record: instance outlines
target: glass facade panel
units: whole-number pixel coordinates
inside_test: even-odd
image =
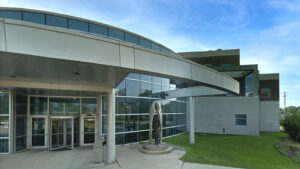
[[[248,75],[247,75],[245,79],[245,95],[248,96],[252,96],[253,94],[253,73],[252,73]]]
[[[127,78],[139,80],[139,74],[134,73],[130,73],[127,77]]]
[[[149,128],[149,115],[140,115],[139,118],[139,130],[148,130]]]
[[[120,96],[125,96],[126,94],[125,81],[122,81],[117,87],[118,90],[117,95]]]
[[[45,142],[45,118],[33,118],[32,121],[32,146],[44,146]]]
[[[152,42],[152,49],[158,51],[162,52],[160,51],[162,51],[162,47],[161,46],[157,44]]]
[[[145,132],[139,132],[138,135],[139,140],[137,141],[145,141],[149,140],[149,132],[147,131],[143,131]]]
[[[157,84],[152,84],[152,97],[157,98],[161,97],[160,96],[161,91],[162,93],[162,86]]]
[[[133,132],[135,133],[126,133],[125,136],[125,144],[129,143],[133,143],[138,141],[137,136],[137,132]]]
[[[109,28],[109,37],[116,38],[114,39],[124,40],[124,32],[122,32],[122,31],[111,28]]]
[[[152,102],[152,100],[150,99],[139,99],[139,113],[144,113],[142,114],[147,113],[151,112],[150,111],[150,109]]]
[[[116,126],[115,124],[116,128],[116,132],[118,133],[119,132],[124,132],[125,130],[125,116],[121,115],[123,116],[116,116]]]
[[[9,114],[9,94],[7,93],[0,93],[0,114]]]
[[[149,75],[144,75],[140,74],[140,80],[145,81],[151,82],[151,76]]]
[[[125,143],[125,134],[116,134],[116,145],[120,145]]]
[[[46,15],[46,24],[52,26],[67,28],[67,18],[56,16],[50,15]]]
[[[48,98],[46,97],[30,97],[30,114],[35,115],[46,115],[47,113]]]
[[[72,19],[68,19],[68,25],[70,29],[78,30],[81,31],[88,32],[88,23],[83,21]]]
[[[50,108],[49,106],[50,115],[79,115],[80,113],[80,99],[78,98],[50,98]]]
[[[160,77],[152,76],[152,82],[154,83],[161,84],[162,82],[162,78]]]
[[[271,98],[271,89],[269,88],[261,88],[261,97],[264,98]]]
[[[162,53],[170,55],[170,50],[166,48],[162,47]]]
[[[105,115],[107,114],[107,97],[106,96],[102,96],[102,114]]]
[[[126,98],[126,114],[138,114],[139,112],[139,99],[135,98]]]
[[[25,21],[41,24],[45,24],[45,16],[46,15],[37,13],[29,12],[23,12],[23,20]]]
[[[151,88],[151,83],[143,82],[141,80],[140,85],[140,92],[139,96],[146,97],[151,97],[152,93]]]
[[[97,99],[95,98],[82,98],[82,113],[85,114],[97,114],[97,107],[98,109]]]
[[[125,114],[125,97],[116,97],[116,114]]]
[[[9,151],[9,143],[8,139],[0,139],[0,153],[8,153]]]
[[[134,131],[138,130],[138,119],[136,115],[129,115],[125,116],[125,125],[126,131]]]
[[[4,11],[0,11],[0,17],[12,19],[22,20],[22,13],[19,11],[14,11],[2,10]]]
[[[108,28],[104,26],[100,25],[98,25],[90,23],[89,26],[89,32],[100,35],[107,36],[108,36]]]
[[[9,116],[0,116],[0,137],[9,137]]]
[[[170,83],[170,79],[164,78],[162,78],[162,85],[167,86],[169,87]]]
[[[16,117],[16,151],[18,151],[26,148],[26,139],[27,137],[26,138],[27,133],[26,135],[27,128],[26,121],[27,123],[26,117]]]
[[[139,43],[139,38],[136,36],[132,34],[125,32],[125,41],[138,45]]]
[[[20,114],[18,115],[23,114],[24,116],[27,112],[27,96],[25,95],[20,94],[16,94],[16,114]]]
[[[95,118],[91,118],[93,117],[89,118],[84,118],[84,144],[94,143],[95,139]]]
[[[141,38],[140,37],[140,42],[139,40],[140,45],[146,48],[147,48],[151,49],[152,47],[151,42],[148,40]]]
[[[130,80],[126,79],[126,96],[139,96],[139,81],[135,80]]]

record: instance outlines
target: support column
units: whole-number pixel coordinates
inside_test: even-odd
[[[194,116],[194,98],[190,96],[188,99],[189,113],[189,142],[190,144],[194,144],[195,142],[195,133],[194,128],[195,130],[194,121],[195,123]]]
[[[116,89],[112,89],[112,90],[108,92],[108,98],[107,96],[108,104],[107,121],[107,149],[106,154],[107,158],[107,163],[110,163],[114,162],[116,157],[115,156],[116,152],[115,145],[115,93]]]

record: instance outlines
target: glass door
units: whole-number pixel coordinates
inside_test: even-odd
[[[45,145],[45,140],[46,142],[45,136],[46,138],[45,129],[45,121],[46,121],[44,117],[33,117],[32,120],[32,146],[35,147],[44,147]]]
[[[73,124],[73,120],[72,118],[64,119],[57,119],[55,118],[50,120],[50,129],[51,127],[50,136],[50,145],[49,150],[53,150],[62,149],[66,148],[71,149],[74,147],[74,141],[73,136],[74,138],[73,130],[74,132]]]
[[[90,144],[94,143],[95,139],[95,117],[84,117],[84,122],[83,120],[84,126],[84,144]]]

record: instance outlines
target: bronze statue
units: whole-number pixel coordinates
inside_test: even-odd
[[[160,127],[160,123],[157,115],[156,114],[153,118],[153,133],[155,141],[155,145],[156,145],[158,146],[160,142],[160,129],[159,131]]]

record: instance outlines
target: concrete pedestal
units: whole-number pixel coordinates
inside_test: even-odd
[[[104,153],[103,140],[96,140],[93,147],[94,155],[94,162],[96,163],[100,163],[104,161]]]

